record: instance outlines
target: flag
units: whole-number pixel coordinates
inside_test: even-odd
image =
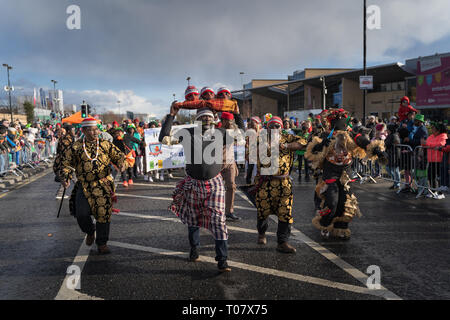
[[[33,105],[36,106],[36,90],[34,87]]]

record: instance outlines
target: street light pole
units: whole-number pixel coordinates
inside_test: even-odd
[[[57,81],[55,80],[51,80],[51,82],[52,82],[54,86],[54,90],[53,105],[53,110],[56,114],[56,109],[57,111],[56,106],[57,98],[56,89],[56,85]]]
[[[243,82],[243,78],[244,72],[240,72],[241,80],[241,85],[243,88],[242,105],[242,109],[244,109],[245,99],[245,88]]]
[[[187,77],[187,79],[186,79],[188,82],[188,86],[190,86],[190,83],[191,77]]]
[[[9,100],[9,104],[11,116],[11,123],[13,123],[13,113],[11,97],[11,93],[12,87],[11,89],[10,81],[9,70],[10,70],[13,68],[7,64],[3,64],[3,66],[7,68],[8,86]]]
[[[367,15],[366,0],[364,0],[364,6],[363,10],[364,10],[363,16],[364,21],[363,26],[364,26],[363,35],[363,60],[364,76],[367,76],[366,58],[367,52],[366,40],[367,22]],[[363,119],[362,124],[365,125],[366,119],[366,101],[367,91],[365,88],[363,91]]]

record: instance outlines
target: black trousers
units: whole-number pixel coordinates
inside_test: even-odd
[[[277,240],[278,244],[281,244],[288,241],[290,237],[291,231],[291,226],[292,225],[287,222],[278,221],[277,236]],[[268,227],[268,223],[267,219],[258,219],[257,222],[257,229],[259,234],[262,235],[267,231]]]
[[[330,209],[330,213],[321,217],[320,224],[325,227],[329,226],[334,218],[342,215],[345,209],[346,193],[342,184],[338,181],[330,184],[325,192],[325,202],[324,207],[328,207]],[[348,222],[337,222],[332,225],[336,228],[340,228],[345,229],[348,227]]]
[[[82,231],[87,234],[90,235],[96,232],[96,243],[98,246],[105,245],[109,239],[110,223],[101,223],[97,222],[94,225],[91,215],[91,210],[88,201],[84,195],[83,191],[80,185],[77,190],[76,197],[75,216],[77,220],[79,226]]]
[[[250,184],[251,183],[251,179],[255,164],[252,164],[248,163],[246,179],[246,184]]]

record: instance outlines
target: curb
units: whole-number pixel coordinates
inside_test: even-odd
[[[5,178],[0,178],[0,189],[9,189],[18,185],[25,182],[38,174],[51,168],[53,165],[52,163],[48,164],[49,163],[43,163],[38,165],[35,169],[27,168],[27,171],[25,172],[22,171],[23,175],[19,174],[19,176],[11,175]]]

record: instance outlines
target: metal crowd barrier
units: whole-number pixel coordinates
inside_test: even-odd
[[[39,166],[41,162],[51,163],[51,158],[53,158],[56,153],[56,143],[52,143],[45,139],[35,139],[35,142],[33,146],[27,142],[22,146],[20,150],[15,152],[11,152],[7,154],[3,154],[2,156],[5,160],[5,168],[0,174],[4,175],[12,174],[16,176],[25,176],[25,173],[22,171],[24,167],[28,167],[34,169]]]
[[[397,189],[398,194],[406,187],[410,187],[412,191],[417,193],[416,198],[426,195],[436,198],[443,198],[437,193],[448,191],[449,181],[449,154],[430,147],[419,146],[413,149],[408,145],[398,144],[386,150],[388,157],[388,164],[382,165],[375,161],[368,161],[356,158],[352,165],[353,174],[352,178],[358,178],[361,184],[369,181],[375,183],[377,178],[392,182]]]

